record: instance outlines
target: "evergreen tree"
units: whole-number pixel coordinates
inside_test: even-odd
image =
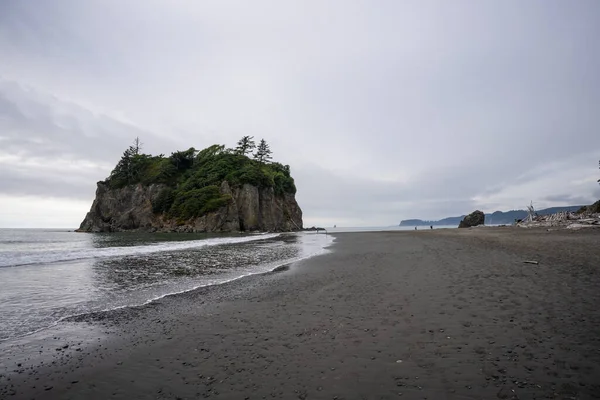
[[[238,142],[235,151],[238,154],[245,155],[251,152],[256,147],[253,136],[243,136]]]
[[[136,178],[136,161],[141,155],[142,144],[138,136],[136,137],[131,145],[124,151],[120,161],[112,172],[111,177],[127,184],[133,182]]]
[[[192,167],[197,151],[192,147],[185,151],[176,151],[171,154],[170,159],[173,165],[179,170],[184,170]]]
[[[131,145],[129,149],[132,153],[132,155],[139,155],[142,148],[143,144],[137,136],[134,140],[133,145]]]
[[[265,140],[263,139],[262,138],[257,148],[257,150],[253,157],[259,162],[264,163],[269,162],[272,158],[271,153],[272,155],[272,151],[271,151],[269,146]]]

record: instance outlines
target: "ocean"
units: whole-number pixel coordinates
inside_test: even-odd
[[[144,304],[168,295],[187,291],[204,286],[221,284],[249,275],[268,272],[280,266],[323,253],[333,241],[331,236],[311,233],[275,234],[187,234],[121,233],[99,234],[70,232],[65,230],[31,229],[0,229],[0,342],[30,334],[55,325],[67,317],[94,312]]]

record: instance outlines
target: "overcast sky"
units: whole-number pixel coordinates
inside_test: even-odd
[[[487,212],[523,208],[532,200],[537,207],[590,203],[600,198],[598,161],[600,150],[600,1],[529,0],[499,1],[292,0],[216,1],[103,0],[39,1],[3,0],[0,4],[0,227],[77,227],[93,202],[96,182],[107,177],[124,149],[139,135],[147,152],[168,154],[176,149],[201,148],[217,143],[233,146],[243,134],[267,139],[277,160],[292,167],[305,225],[372,226],[394,225],[406,218],[434,219],[467,213],[477,208]]]

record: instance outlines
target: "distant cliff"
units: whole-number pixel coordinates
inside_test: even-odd
[[[150,231],[171,232],[287,231],[302,230],[302,212],[295,199],[296,188],[288,166],[268,161],[270,151],[265,158],[252,159],[246,156],[247,150],[227,150],[222,146],[212,146],[199,152],[192,148],[186,151],[173,153],[170,157],[141,154],[138,148],[132,146],[125,153],[107,180],[98,182],[95,199],[90,210],[81,224],[79,231],[88,232]]]
[[[517,219],[523,219],[529,214],[524,210],[512,210],[507,212],[497,211],[491,214],[485,214],[485,224],[512,224]],[[460,222],[466,215],[461,215],[463,216],[450,217],[439,220],[432,220],[432,221],[416,219],[404,220],[401,221],[400,226],[442,226],[458,226]],[[567,211],[574,212],[581,208],[581,206],[567,206],[563,207],[555,207],[539,210],[536,212],[540,215],[545,215],[552,214],[563,211]]]

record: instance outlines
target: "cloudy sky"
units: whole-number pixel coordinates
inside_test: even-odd
[[[537,207],[590,203],[600,198],[598,162],[600,155],[600,3],[596,0],[461,1],[329,0],[217,0],[213,1],[149,0],[2,1],[0,7],[0,227],[77,227],[93,201],[96,181],[106,178],[124,150],[136,136],[140,136],[148,153],[162,153],[219,143],[231,146],[245,134],[268,140],[278,161],[291,165],[306,225],[393,225],[406,218],[436,218],[467,213],[477,208],[488,211],[522,208],[532,200]]]

